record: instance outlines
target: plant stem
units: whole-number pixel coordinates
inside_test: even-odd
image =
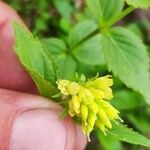
[[[129,7],[123,11],[117,16],[105,25],[102,29],[103,31],[103,29],[107,29],[114,25],[116,23],[123,18],[136,9],[132,6]]]
[[[73,47],[72,47],[71,51],[72,51],[77,48],[77,47],[81,45],[88,40],[93,37],[100,33],[102,31],[109,28],[119,21],[120,20],[126,16],[130,13],[136,9],[132,6],[131,6],[129,7],[123,11],[117,16],[112,20],[109,22],[104,26],[100,29],[98,28],[96,29],[84,38],[78,43]]]

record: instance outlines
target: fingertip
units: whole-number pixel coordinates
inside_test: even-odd
[[[23,25],[23,22],[15,11],[14,9],[13,9],[5,3],[2,1],[0,1],[0,21],[1,23],[5,22],[9,20],[15,20],[21,22]]]
[[[6,4],[4,2],[0,1],[0,45],[0,88],[8,89],[12,90],[25,92],[34,93],[35,89],[36,89],[34,84],[32,80],[23,67],[20,63],[13,49],[14,43],[15,43],[15,39],[12,26],[11,23],[11,21],[16,21],[20,23],[25,26],[23,22],[14,10]]]

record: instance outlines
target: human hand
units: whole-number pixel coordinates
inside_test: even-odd
[[[62,110],[60,106],[53,102],[42,97],[32,94],[37,92],[37,91],[33,82],[22,66],[19,62],[13,50],[13,45],[15,41],[12,28],[9,20],[14,20],[18,21],[23,24],[22,20],[18,16],[15,11],[5,4],[0,1],[0,89],[0,150],[52,150],[50,149],[58,150],[83,150],[86,144],[86,139],[80,130],[80,128],[74,124],[71,118],[67,117],[63,120],[59,120],[59,115]],[[31,94],[24,94],[26,93],[33,93]],[[21,92],[14,92],[19,91]]]

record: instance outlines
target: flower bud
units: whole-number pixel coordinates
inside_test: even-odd
[[[93,88],[89,88],[89,89],[93,95],[95,99],[100,99],[104,98],[104,93],[100,90]]]
[[[98,79],[95,79],[94,83],[97,88],[100,89],[106,89],[104,88],[109,87],[113,85],[113,81],[110,77],[112,76],[107,75],[107,76],[96,78]]]
[[[82,104],[80,110],[82,120],[86,123],[88,116],[88,107],[86,105]]]
[[[89,105],[89,110],[95,113],[96,115],[98,113],[99,109],[97,103],[92,103],[94,104]]]
[[[90,90],[85,88],[82,88],[79,92],[79,96],[80,96],[84,104],[88,104],[86,105],[94,103],[94,97]]]
[[[98,115],[99,121],[100,119],[102,123],[103,122],[104,125],[109,128],[112,128],[111,122],[110,121],[104,110],[99,106],[99,110]]]
[[[61,92],[63,95],[69,95],[69,93],[67,89],[68,84],[69,86],[70,81],[66,80],[60,80],[56,83],[58,84],[58,88]]]
[[[106,132],[107,130],[104,124],[102,124],[104,123],[99,120],[96,120],[95,126],[96,125],[106,136]]]
[[[72,95],[76,95],[78,93],[80,89],[80,85],[79,84],[75,82],[70,82],[72,83],[69,83],[67,87],[68,91],[69,94]]]
[[[118,117],[119,111],[114,108],[111,104],[106,101],[102,101],[104,100],[100,101],[100,104],[103,110],[105,110],[106,115],[107,115],[110,120],[119,119],[119,115]]]
[[[103,90],[104,95],[104,99],[109,100],[111,100],[113,98],[112,89],[111,88],[107,88]]]
[[[73,109],[75,112],[75,113],[79,114],[80,112],[80,106],[81,98],[79,96],[75,95],[74,97],[73,95],[71,102],[72,100],[72,105]]]
[[[91,112],[90,111],[88,116],[87,123],[88,121],[87,132],[89,133],[93,130],[95,122],[97,118],[95,113]]]

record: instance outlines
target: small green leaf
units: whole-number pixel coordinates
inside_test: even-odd
[[[57,75],[55,64],[54,64],[52,56],[48,53],[47,53],[38,39],[33,37],[33,35],[23,27],[17,23],[14,23],[13,25],[15,30],[16,40],[15,50],[21,62],[27,70],[35,82],[40,92],[43,96],[47,96],[51,97],[49,95],[55,91],[50,91],[55,87],[51,86],[56,83],[55,82],[57,79]]]
[[[150,89],[149,68],[149,59],[148,54],[146,50],[146,48],[142,42],[135,34],[128,30],[124,28],[120,27],[115,27],[106,32],[102,34],[102,49],[104,53],[105,60],[107,64],[110,71],[113,71],[114,75],[119,77],[119,79],[123,82],[129,87],[140,93],[144,96],[146,101],[150,104],[150,92],[149,94]]]
[[[112,135],[106,136],[103,134],[99,134],[99,132],[95,134],[97,135],[99,141],[103,147],[104,149],[105,150],[122,150],[122,147],[121,142],[112,136],[110,136]]]
[[[75,57],[76,58],[81,62],[82,62],[88,65],[96,65],[105,64],[104,59],[104,55],[103,57],[102,49],[101,51],[99,44],[100,46],[100,35],[97,35],[92,38],[88,40],[79,46],[75,49],[74,49],[73,53]]]
[[[90,20],[86,20],[84,21],[83,21],[77,24],[70,33],[69,36],[69,40],[68,38],[69,45],[71,49],[81,42],[83,40],[85,39],[83,38],[89,37],[87,36],[94,32],[97,28],[96,22],[95,24],[94,22]]]
[[[145,137],[139,133],[138,133],[127,127],[123,125],[119,124],[118,125],[114,124],[112,129],[109,131],[108,136],[110,135],[115,138],[122,141],[137,145],[145,146],[146,147],[150,147],[150,139],[149,139]]]
[[[131,5],[137,8],[146,8],[144,9],[150,8],[150,0],[125,0],[128,5]]]
[[[124,1],[122,0],[86,0],[86,4],[87,2],[88,7],[94,16],[97,22],[100,23],[101,26],[103,26],[109,21],[113,19],[122,11],[124,5]]]

